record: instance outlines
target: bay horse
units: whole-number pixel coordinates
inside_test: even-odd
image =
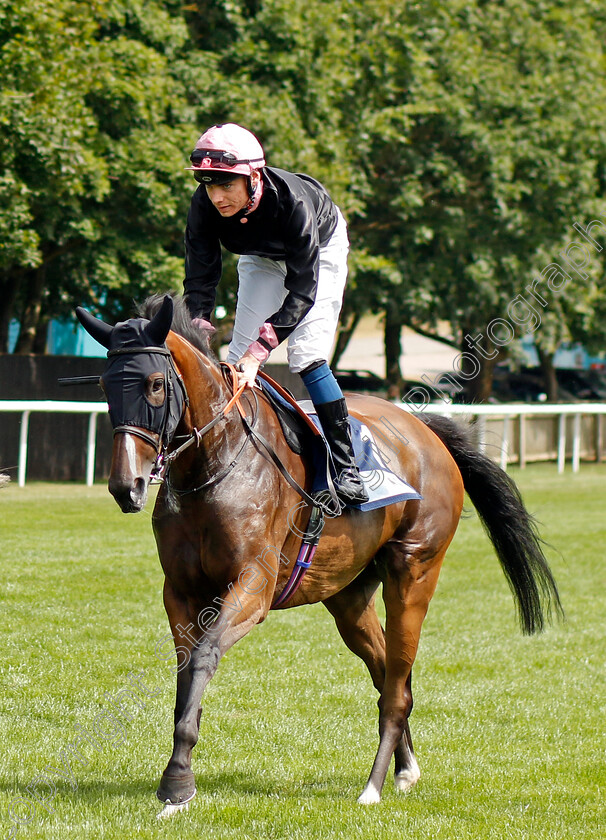
[[[139,316],[111,327],[80,308],[77,315],[89,333],[109,350],[103,380],[115,436],[108,488],[123,512],[139,512],[146,503],[149,482],[163,458],[166,469],[153,512],[153,528],[165,579],[163,596],[178,659],[173,750],[156,793],[167,815],[186,806],[197,792],[190,759],[199,735],[201,697],[225,652],[265,618],[289,579],[311,509],[295,488],[311,489],[312,465],[286,445],[274,410],[259,389],[246,389],[234,398],[237,375],[231,381],[209,348],[207,335],[191,325],[182,297],[156,296],[144,303]],[[322,602],[329,611],[346,646],[364,661],[379,696],[379,746],[367,783],[357,801],[363,804],[378,803],[393,755],[397,790],[409,791],[420,777],[408,720],[412,708],[411,675],[422,626],[447,549],[456,531],[466,490],[492,542],[516,602],[522,629],[527,635],[541,630],[554,613],[563,614],[557,587],[542,550],[542,541],[513,481],[495,463],[475,449],[466,431],[450,420],[436,415],[416,416],[380,398],[347,394],[350,414],[390,436],[390,469],[406,479],[423,497],[364,512],[349,508],[327,517],[313,563],[293,596],[280,609]],[[375,611],[375,594],[381,584],[386,616],[384,630]],[[269,442],[288,479],[260,441]]]

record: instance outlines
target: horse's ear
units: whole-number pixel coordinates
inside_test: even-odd
[[[77,307],[75,311],[77,317],[81,324],[88,333],[103,346],[108,350],[110,347],[110,338],[114,328],[92,315],[86,310],[81,307]]]
[[[173,313],[173,301],[171,295],[166,295],[160,308],[144,330],[146,338],[152,346],[160,346],[164,343],[170,329],[172,323]]]

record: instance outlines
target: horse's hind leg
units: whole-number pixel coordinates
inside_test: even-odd
[[[334,618],[339,632],[348,648],[363,660],[368,669],[374,685],[381,696],[385,680],[385,635],[374,607],[375,594],[380,582],[380,578],[375,567],[371,564],[350,584],[340,592],[325,601],[325,605]],[[420,771],[413,749],[408,720],[406,720],[402,736],[395,750],[395,783],[398,790],[405,791],[413,787],[420,777]],[[409,676],[406,688],[411,699],[410,707],[412,708],[412,698]]]
[[[402,792],[407,792],[417,783],[420,777],[420,769],[414,752],[408,717],[404,725],[404,732],[394,752],[395,764],[395,783],[396,789]],[[412,671],[411,669],[406,685],[406,692],[410,699],[410,707],[409,716],[413,704],[411,683]]]
[[[392,756],[396,752],[396,784],[399,789],[409,789],[419,776],[406,723],[412,707],[411,681],[410,677],[418,646],[423,621],[436,586],[445,548],[437,555],[422,562],[410,554],[403,554],[401,545],[398,552],[397,543],[387,560],[387,572],[383,585],[383,596],[386,608],[385,649],[385,680],[379,703],[379,725],[380,743],[368,782],[358,801],[364,805],[380,802],[381,792]]]
[[[338,630],[348,648],[366,664],[375,687],[380,694],[383,690],[385,675],[385,645],[384,632],[375,610],[375,594],[381,579],[372,565],[366,568],[353,582],[336,594],[325,600],[324,604],[334,618]]]

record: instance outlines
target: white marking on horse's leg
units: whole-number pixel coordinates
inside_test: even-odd
[[[183,811],[188,811],[191,800],[188,800],[187,802],[176,804],[172,804],[167,800],[162,811],[157,815],[157,819],[164,819],[172,816],[178,812]]]
[[[420,770],[415,756],[411,754],[410,758],[411,766],[397,773],[394,780],[396,789],[402,792],[407,792],[417,783],[420,777]]]
[[[373,783],[369,782],[364,790],[357,800],[359,804],[367,805],[380,803],[381,799],[381,795]]]

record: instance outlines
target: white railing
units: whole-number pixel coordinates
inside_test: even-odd
[[[63,413],[81,413],[89,415],[87,444],[86,481],[87,486],[92,486],[94,479],[94,473],[96,446],[96,427],[98,414],[107,412],[107,404],[103,402],[50,401],[12,400],[14,401],[0,401],[0,412],[16,412],[21,413],[18,465],[18,485],[22,488],[25,484],[27,463],[28,445],[29,417],[32,412]]]
[[[411,404],[394,403],[405,410],[415,413],[433,413],[451,417],[463,415],[474,419],[477,431],[479,450],[484,451],[486,447],[486,418],[503,419],[503,425],[500,449],[500,465],[505,471],[509,460],[509,446],[511,438],[512,419],[517,418],[519,425],[519,453],[518,462],[522,468],[526,463],[526,422],[528,418],[540,416],[558,417],[557,446],[557,462],[559,474],[564,471],[567,439],[566,418],[571,415],[573,419],[571,463],[573,472],[578,472],[580,464],[581,446],[581,416],[592,415],[597,418],[595,448],[597,461],[601,461],[602,451],[602,424],[599,418],[606,415],[606,403],[540,404],[516,403],[474,405],[449,403],[444,400],[427,404],[421,412]]]
[[[546,404],[519,404],[477,405],[455,404],[442,401],[428,404],[420,414],[425,412],[453,416],[463,415],[474,419],[478,435],[478,446],[483,451],[486,447],[485,422],[487,417],[503,420],[499,461],[502,468],[507,469],[512,428],[512,420],[516,418],[519,425],[519,452],[518,461],[521,467],[526,464],[525,438],[526,419],[538,416],[558,417],[557,446],[557,458],[558,472],[563,473],[565,464],[567,439],[566,417],[573,416],[571,461],[573,472],[579,471],[581,452],[581,416],[593,415],[597,417],[606,416],[606,403]],[[18,486],[23,487],[26,479],[29,420],[31,412],[62,413],[80,413],[89,414],[86,468],[86,485],[92,486],[94,479],[96,445],[97,415],[107,412],[107,403],[101,402],[7,400],[0,402],[0,412],[12,412],[21,413],[18,465]],[[598,421],[595,442],[596,460],[601,460],[602,440],[602,423]],[[398,402],[398,406],[404,410],[415,412],[414,406]]]

